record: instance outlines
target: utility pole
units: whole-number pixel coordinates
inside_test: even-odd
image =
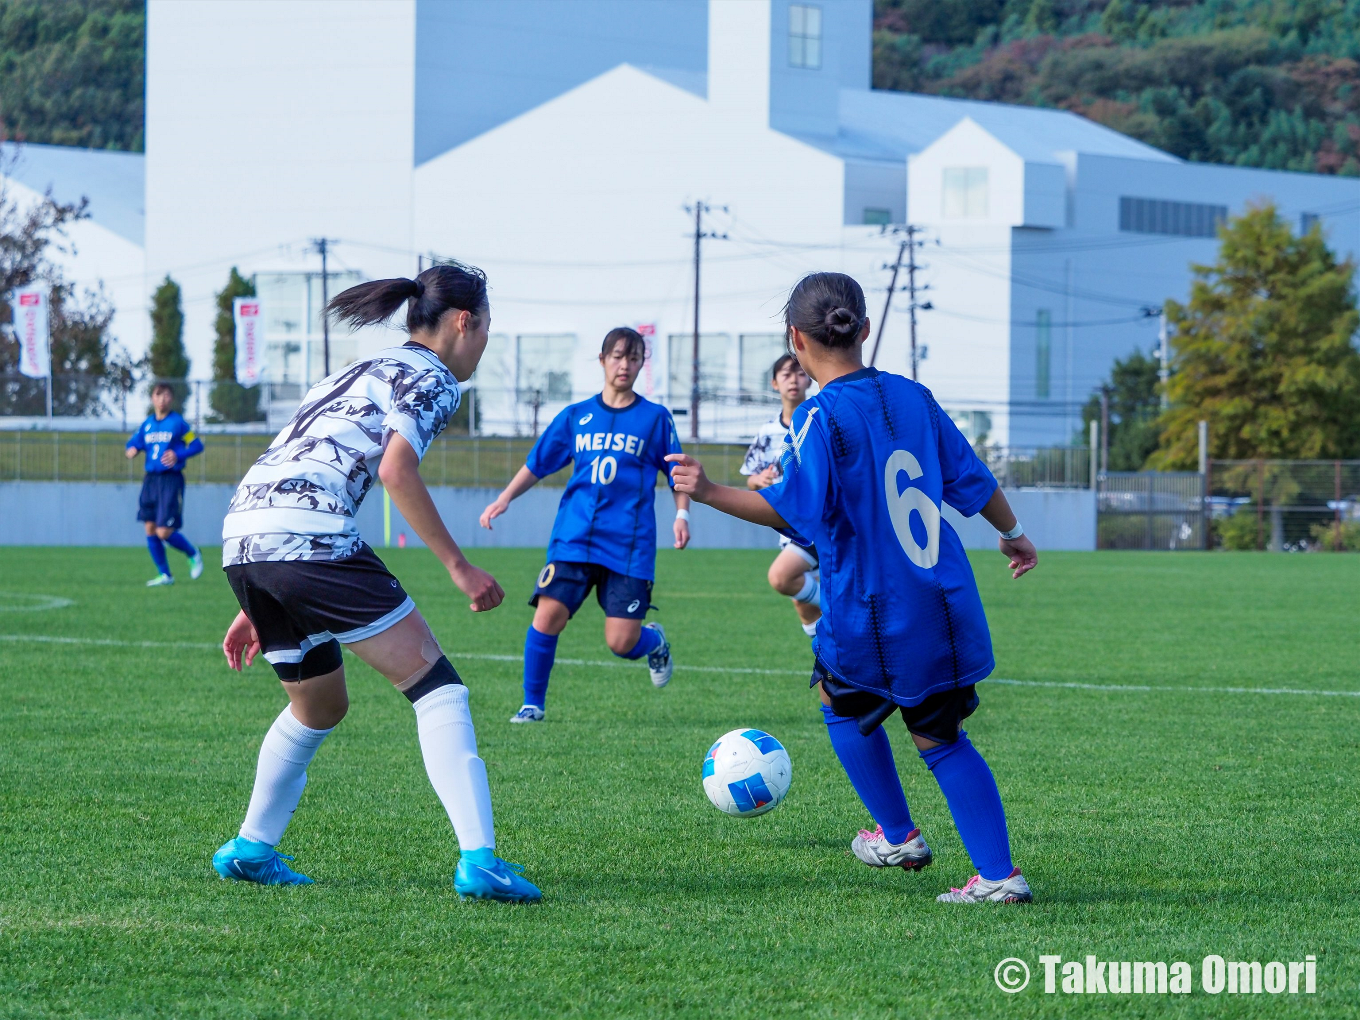
[[[1101,406],[1101,431],[1100,470],[1101,474],[1108,473],[1109,421],[1109,391],[1107,387],[1102,387],[1100,396]],[[1096,452],[1092,450],[1093,457]]]
[[[1169,362],[1167,317],[1164,308],[1159,308],[1157,312],[1159,316],[1159,356],[1160,360],[1159,377],[1161,389],[1161,407],[1165,410],[1169,405],[1169,396],[1167,390],[1167,386],[1169,379]]]
[[[697,442],[699,434],[700,378],[700,312],[701,242],[703,238],[726,239],[728,234],[704,231],[702,218],[704,213],[711,212],[713,207],[697,199],[693,207],[685,206],[685,211],[694,213],[694,313],[692,359],[692,381],[690,399],[690,440]],[[720,209],[726,213],[727,206]]]
[[[323,361],[323,377],[327,377],[331,374],[330,361],[329,330],[329,317],[326,310],[328,303],[328,251],[329,239],[323,237],[313,240],[314,246],[321,256],[322,270],[321,276],[322,288]]]
[[[916,283],[916,272],[927,267],[916,260],[916,252],[925,242],[919,238],[924,232],[924,228],[909,224],[899,227],[892,227],[891,234],[906,234],[905,240],[900,242],[896,260],[892,267],[892,273],[883,312],[870,356],[869,365],[874,365],[896,287],[896,281],[903,266],[904,256],[907,262],[908,283],[906,289],[909,295],[910,349],[910,366],[912,380],[918,380],[920,360],[917,337],[917,311],[934,309],[931,301],[917,302],[917,292],[929,289],[928,284],[918,287]]]

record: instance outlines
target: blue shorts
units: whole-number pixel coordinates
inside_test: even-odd
[[[183,525],[183,500],[185,489],[185,481],[181,472],[177,471],[149,473],[145,475],[139,498],[138,521],[149,522],[156,526],[176,530]]]
[[[586,599],[592,587],[596,589],[597,600],[607,617],[642,620],[652,607],[649,601],[654,582],[625,575],[603,566],[587,563],[560,561],[548,563],[539,574],[530,605],[535,607],[540,596],[547,596],[564,604],[573,616]]]

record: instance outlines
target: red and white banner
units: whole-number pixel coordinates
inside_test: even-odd
[[[235,297],[233,301],[235,348],[235,373],[237,382],[245,386],[253,386],[261,382],[265,369],[265,353],[260,301],[253,297]]]
[[[21,345],[20,370],[23,375],[34,378],[48,378],[51,372],[49,333],[49,292],[45,287],[36,285],[16,290],[12,307],[12,319],[16,337]]]

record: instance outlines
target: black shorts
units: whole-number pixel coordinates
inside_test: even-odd
[[[139,497],[138,521],[153,523],[157,527],[180,529],[183,521],[183,502],[185,483],[182,473],[178,471],[149,472],[145,475]]]
[[[980,701],[973,684],[931,694],[915,706],[901,706],[876,694],[854,687],[830,675],[818,659],[812,672],[811,687],[820,683],[830,699],[832,711],[837,715],[856,718],[861,734],[868,736],[899,708],[909,732],[942,744],[949,744],[958,741],[962,722],[976,711]]]
[[[415,609],[415,604],[367,544],[344,560],[296,560],[234,564],[224,568],[229,584],[260,638],[263,654],[283,681],[297,681],[331,673],[342,665],[341,645],[371,638],[394,625]]]
[[[586,599],[592,587],[596,589],[597,600],[607,617],[641,620],[652,607],[649,601],[654,582],[619,573],[603,566],[587,563],[559,561],[548,563],[539,574],[534,592],[528,604],[535,607],[540,596],[547,596],[564,604],[573,616]]]

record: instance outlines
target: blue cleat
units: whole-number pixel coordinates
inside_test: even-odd
[[[461,898],[491,899],[509,902],[535,902],[541,899],[541,891],[521,876],[524,870],[523,866],[505,861],[497,857],[488,849],[463,854],[455,870],[454,887]]]
[[[292,856],[280,855],[273,846],[238,836],[224,844],[213,856],[213,867],[221,878],[252,882],[264,885],[292,885],[313,884],[313,879],[294,871],[282,862],[292,860]]]

